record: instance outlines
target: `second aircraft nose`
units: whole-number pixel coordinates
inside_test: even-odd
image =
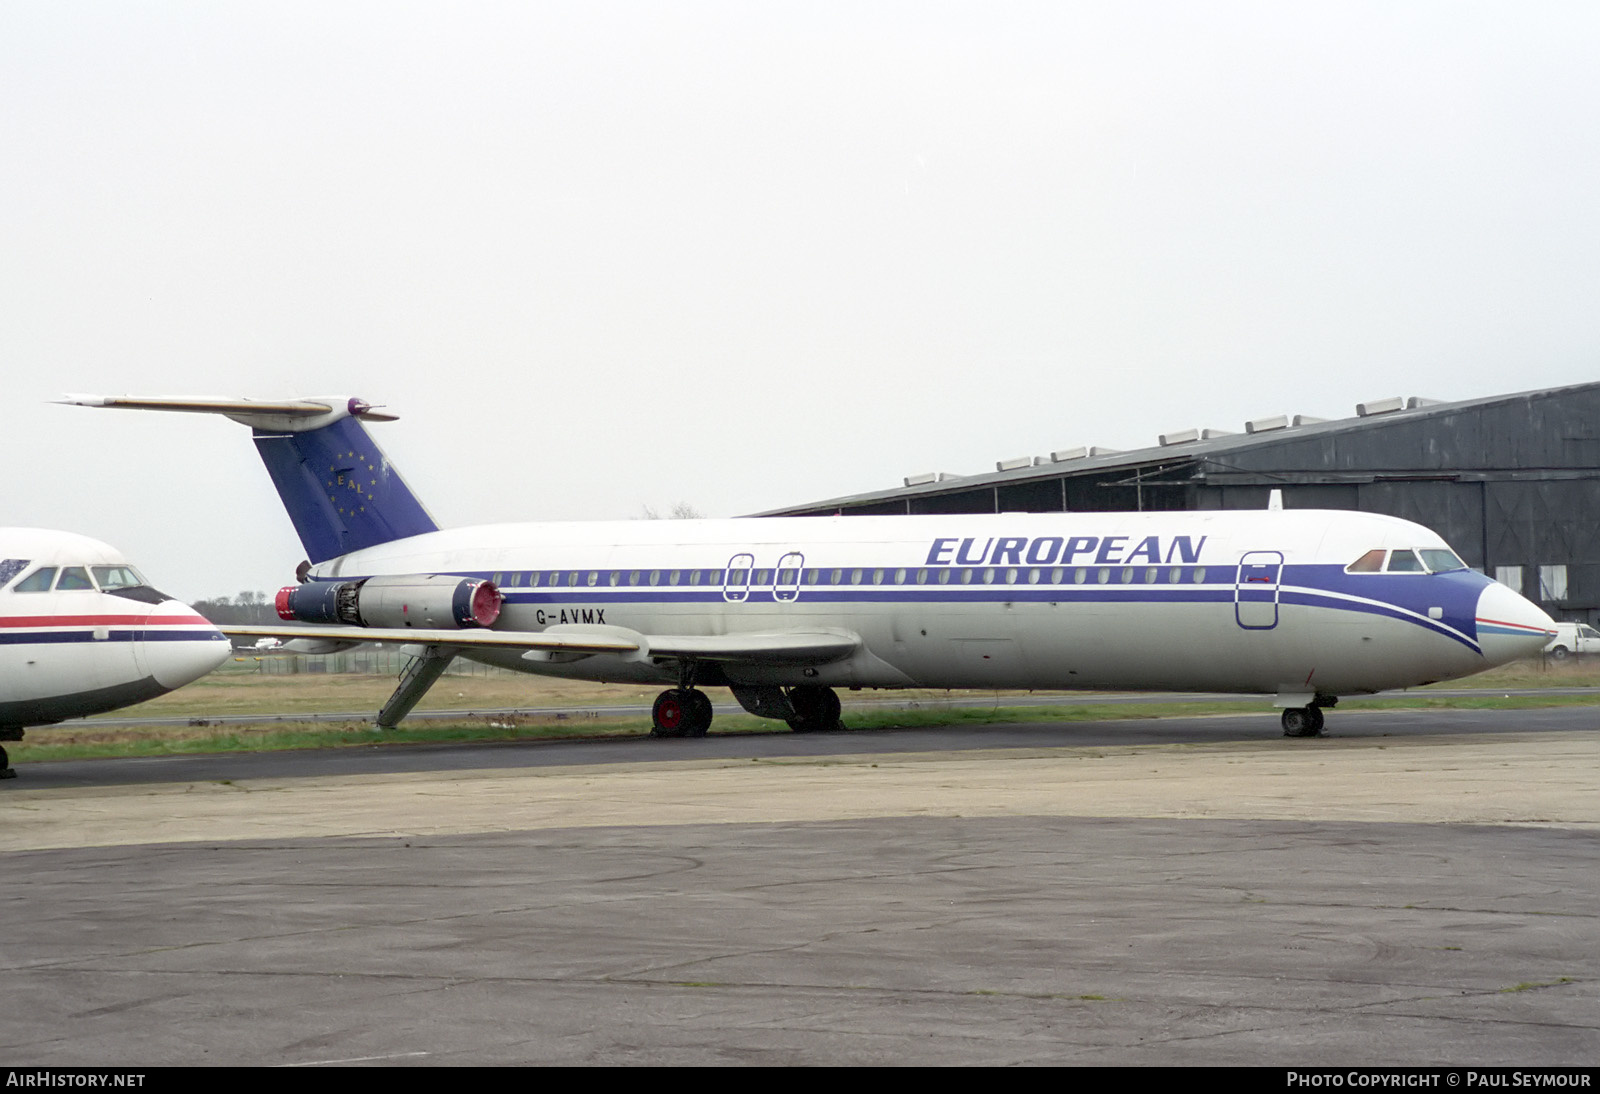
[[[176,601],[166,601],[154,608],[146,621],[140,639],[140,659],[149,675],[166,690],[174,690],[202,677],[222,664],[231,653],[231,643],[213,625],[188,606]]]
[[[1479,644],[1486,660],[1493,666],[1520,659],[1537,656],[1555,633],[1554,622],[1542,609],[1509,588],[1496,582],[1486,586],[1480,595],[1476,612],[1476,624]]]

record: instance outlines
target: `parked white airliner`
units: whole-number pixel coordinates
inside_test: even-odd
[[[1274,694],[1288,735],[1315,735],[1338,697],[1458,678],[1540,651],[1554,626],[1537,605],[1466,567],[1437,534],[1402,519],[1343,511],[1085,513],[508,524],[440,531],[361,424],[393,419],[358,399],[298,399],[275,403],[219,399],[70,396],[75,405],[220,413],[253,428],[256,444],[308,553],[298,584],[278,593],[278,614],[300,626],[222,628],[229,633],[320,640],[322,650],[361,641],[409,642],[419,654],[377,721],[397,725],[456,654],[524,671],[597,680],[671,683],[654,704],[658,735],[703,735],[712,717],[702,686],[728,686],[746,710],[807,730],[838,725],[836,688],[1137,689]]]
[[[0,528],[0,741],[21,740],[25,728],[108,711],[141,702],[188,684],[220,665],[231,652],[227,638],[191,608],[157,591],[112,547],[88,537],[65,532],[25,528]],[[15,776],[4,748],[0,746],[0,779]]]

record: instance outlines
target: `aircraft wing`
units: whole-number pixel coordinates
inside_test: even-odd
[[[546,634],[538,632],[501,631],[478,629],[463,630],[300,625],[230,625],[216,628],[228,636],[271,637],[286,640],[302,640],[349,645],[370,642],[454,647],[458,649],[499,648],[585,653],[630,653],[640,649],[639,644],[625,638],[604,634]]]
[[[348,645],[367,642],[440,646],[464,650],[479,648],[517,649],[560,654],[631,653],[643,658],[682,659],[778,665],[822,664],[848,657],[862,645],[859,637],[849,633],[821,632],[778,632],[704,636],[644,635],[621,627],[593,626],[556,627],[540,632],[469,629],[460,630],[303,625],[229,625],[217,628],[229,636],[267,637]]]

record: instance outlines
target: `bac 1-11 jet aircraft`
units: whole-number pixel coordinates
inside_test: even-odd
[[[230,641],[193,609],[152,588],[110,545],[73,533],[28,528],[0,528],[0,741],[20,741],[26,728],[109,711],[147,700],[192,682],[219,666],[230,654]],[[0,778],[14,777],[5,749],[0,746]]]
[[[1406,520],[1346,511],[1212,511],[847,517],[503,524],[441,531],[373,441],[362,423],[394,419],[358,399],[310,398],[273,403],[223,399],[68,396],[77,405],[222,414],[247,426],[308,554],[298,584],[276,595],[283,627],[224,627],[230,633],[317,641],[324,651],[363,641],[407,642],[418,652],[377,722],[395,726],[456,655],[532,673],[668,685],[653,705],[657,735],[703,735],[712,718],[703,687],[727,686],[745,709],[807,731],[839,725],[838,688],[1127,689],[1273,694],[1287,735],[1314,736],[1337,698],[1460,677],[1539,652],[1553,630],[1549,616],[1515,592],[1467,568],[1436,533]]]

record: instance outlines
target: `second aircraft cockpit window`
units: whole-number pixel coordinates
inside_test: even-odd
[[[17,559],[5,559],[0,561],[0,586],[7,584],[18,574],[25,570],[31,560]]]

